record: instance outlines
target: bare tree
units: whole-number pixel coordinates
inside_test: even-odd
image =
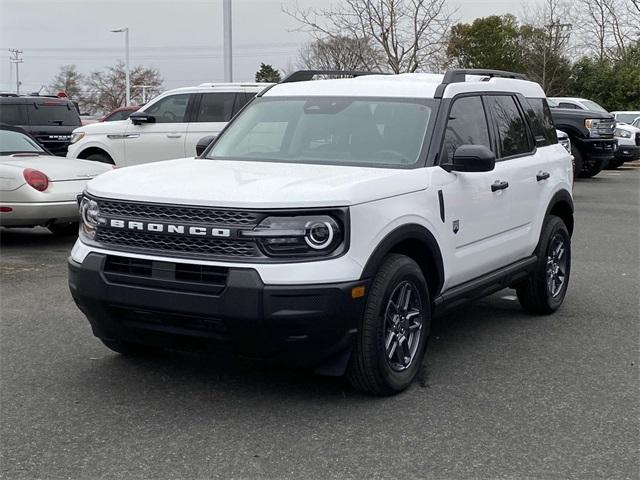
[[[442,63],[448,33],[453,21],[453,14],[447,9],[447,0],[345,0],[338,6],[325,8],[315,7],[304,9],[297,7],[293,9],[283,8],[284,12],[300,22],[302,30],[310,32],[315,38],[325,40],[346,37],[353,39],[356,45],[370,45],[379,54],[373,59],[364,57],[367,50],[358,49],[355,53],[361,64],[396,73],[417,71],[421,69],[439,67]]]
[[[103,72],[99,71],[91,73],[86,79],[87,97],[84,104],[93,112],[108,112],[124,105],[126,97],[125,66],[123,62],[118,62],[115,66],[109,67]],[[141,66],[137,66],[131,70],[131,85],[146,85],[146,98],[151,98],[160,93],[162,86],[162,79],[158,70]],[[142,91],[134,89],[132,93],[132,103],[142,103]]]
[[[55,92],[64,91],[68,97],[75,101],[79,102],[83,101],[83,87],[84,77],[77,69],[76,65],[62,65],[57,75],[53,79],[49,89]]]
[[[611,54],[618,56],[622,55],[631,43],[637,42],[640,31],[639,23],[640,17],[640,6],[638,0],[576,0],[577,10],[582,13],[580,20],[580,29],[583,39],[583,46],[585,50],[593,52],[601,61]]]
[[[316,70],[369,70],[377,68],[383,62],[378,53],[368,42],[344,36],[338,36],[322,39],[318,39],[308,44],[300,50],[300,59],[303,67]]]

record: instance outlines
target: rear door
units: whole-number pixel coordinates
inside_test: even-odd
[[[195,155],[195,147],[198,141],[204,137],[212,135],[218,135],[239,109],[246,103],[244,92],[207,92],[199,95],[199,100],[196,104],[193,115],[189,123],[186,144],[186,152],[187,156]]]
[[[187,132],[187,116],[194,98],[194,94],[184,93],[177,93],[164,97],[142,109],[146,113],[154,115],[156,123],[145,123],[138,125],[133,124],[129,118],[124,138],[125,154],[123,166],[186,157],[185,144]]]
[[[436,181],[442,191],[443,203],[446,207],[446,231],[455,259],[450,266],[450,285],[454,286],[496,269],[506,264],[504,252],[508,237],[511,198],[509,188],[493,191],[492,185],[497,182],[508,182],[508,166],[504,163],[496,162],[495,170],[487,172],[449,172],[439,169],[434,173],[439,177]],[[495,151],[495,144],[483,100],[479,95],[456,97],[450,109],[443,144],[440,155],[440,163],[446,163],[450,161],[456,149],[463,145],[475,144],[484,145]]]

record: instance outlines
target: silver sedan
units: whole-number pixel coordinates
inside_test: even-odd
[[[83,190],[89,180],[100,174],[111,170],[113,166],[90,161],[53,156],[39,145],[36,140],[17,127],[0,125],[0,227],[23,227],[44,226],[56,234],[68,234],[77,232],[78,212],[77,197]]]

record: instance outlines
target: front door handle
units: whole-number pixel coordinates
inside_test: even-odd
[[[506,181],[502,181],[496,180],[491,186],[491,191],[494,192],[501,190],[507,189],[509,187],[509,183]]]
[[[550,178],[550,173],[541,171],[537,173],[536,178],[537,181],[542,181],[547,179]]]
[[[182,135],[178,133],[170,133],[166,135],[168,139],[169,138],[181,138]]]

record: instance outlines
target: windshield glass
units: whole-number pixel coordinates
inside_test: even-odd
[[[257,98],[228,128],[208,153],[207,158],[216,159],[258,160],[279,162],[402,167],[412,166],[417,163],[433,108],[433,101],[425,99],[406,99],[303,97]]]
[[[630,124],[637,118],[640,117],[640,112],[635,112],[633,113],[617,113],[615,116],[616,120],[619,122]]]
[[[17,153],[45,153],[44,149],[28,136],[18,132],[10,130],[0,130],[0,155],[7,155]]]
[[[582,100],[581,102],[589,111],[593,111],[600,112],[608,113],[607,110],[595,102],[588,100]]]

